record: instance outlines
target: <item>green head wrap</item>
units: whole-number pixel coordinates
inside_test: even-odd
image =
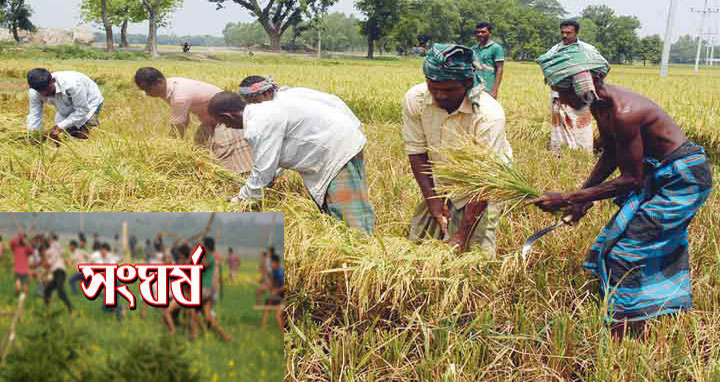
[[[575,92],[588,104],[597,98],[591,74],[595,74],[605,78],[610,69],[607,60],[596,50],[588,49],[576,42],[562,47],[556,50],[552,50],[539,57],[536,61],[540,66],[548,84],[560,88],[574,88]]]
[[[462,45],[452,44],[443,44],[435,43],[429,51],[425,59],[423,66],[423,70],[425,77],[433,81],[462,81],[473,78],[477,84],[478,80],[473,63],[474,54],[472,50]]]

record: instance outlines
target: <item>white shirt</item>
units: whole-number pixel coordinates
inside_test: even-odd
[[[405,95],[403,106],[403,137],[405,145],[405,151],[407,155],[427,154],[430,162],[446,162],[447,158],[438,152],[428,149],[433,148],[441,150],[456,147],[465,142],[469,135],[484,143],[506,164],[512,164],[512,149],[507,139],[505,129],[506,117],[503,109],[499,102],[479,87],[472,88],[458,109],[449,115],[446,110],[437,106],[425,82],[411,88]],[[463,208],[471,197],[452,198],[453,205],[457,208]],[[442,180],[434,178],[435,185],[442,185]]]
[[[344,112],[323,102],[290,94],[286,94],[272,100],[246,106],[243,116],[245,138],[252,149],[254,162],[251,175],[237,197],[243,199],[261,199],[263,188],[272,182],[279,168],[294,170],[299,172],[314,201],[321,207],[324,203],[325,194],[329,184],[343,167],[364,148],[367,139],[360,130],[360,121]]]
[[[76,248],[71,254],[71,258],[76,271],[77,269],[78,264],[87,263],[90,259],[90,255],[85,251],[79,248]]]
[[[105,257],[103,257],[101,251],[94,251],[91,256],[91,262],[95,264],[119,264],[119,258],[112,253],[108,251]]]
[[[58,269],[65,270],[65,267],[62,254],[62,247],[56,242],[52,242],[49,247],[46,251],[46,260],[48,264],[48,268],[51,273]]]
[[[27,130],[37,130],[41,128],[43,119],[43,109],[45,102],[56,106],[55,123],[60,129],[66,129],[73,126],[82,127],[95,113],[104,100],[99,88],[95,82],[84,74],[73,71],[60,71],[51,73],[55,80],[56,94],[50,97],[45,97],[33,89],[29,89],[29,114],[27,118]]]
[[[335,95],[307,88],[299,87],[282,87],[276,93],[276,97],[282,97],[287,95],[304,98],[320,102],[337,109],[342,112],[360,126],[361,122],[355,115],[345,102]]]

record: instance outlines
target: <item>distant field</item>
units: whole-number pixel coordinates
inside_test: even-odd
[[[0,64],[0,151],[8,154],[0,157],[0,203],[6,210],[198,210],[239,211],[243,209],[223,201],[237,192],[244,180],[219,168],[207,152],[167,136],[168,109],[161,101],[147,99],[135,88],[131,77],[137,67],[154,64],[169,76],[188,76],[235,91],[241,79],[250,74],[272,75],[281,85],[310,87],[340,95],[362,120],[369,141],[365,151],[371,198],[378,214],[377,235],[367,240],[319,213],[296,176],[287,174],[267,195],[260,209],[285,212],[285,241],[289,294],[286,311],[292,319],[285,341],[285,380],[426,381],[584,380],[589,381],[711,381],[720,379],[720,240],[716,231],[720,215],[720,199],[715,192],[690,227],[695,312],[651,324],[654,335],[646,344],[631,338],[618,345],[609,341],[595,284],[580,267],[597,232],[616,210],[609,202],[599,203],[576,229],[565,228],[543,239],[526,260],[516,253],[525,238],[554,220],[536,209],[520,209],[505,216],[498,232],[498,261],[488,263],[478,252],[456,256],[440,243],[416,245],[404,240],[414,207],[422,200],[402,148],[400,103],[405,90],[423,80],[420,59],[386,58],[373,62],[362,59],[321,59],[275,55],[216,54],[212,57],[171,55],[155,61],[60,60],[56,58],[4,59]],[[546,191],[570,190],[580,185],[593,166],[593,156],[567,152],[559,159],[552,159],[546,150],[549,132],[549,91],[536,64],[509,62],[500,95],[508,119],[507,132],[514,151],[515,167],[528,174],[533,184]],[[88,142],[72,142],[59,148],[28,145],[21,137],[28,100],[22,82],[25,71],[35,66],[82,71],[97,79],[106,95],[101,127]],[[669,79],[659,79],[657,67],[616,67],[612,69],[607,81],[644,93],[666,109],[695,141],[705,146],[718,170],[720,135],[717,130],[720,99],[720,70],[694,72],[688,67],[672,67]]]

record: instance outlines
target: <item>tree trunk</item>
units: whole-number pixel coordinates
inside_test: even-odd
[[[149,14],[149,29],[147,46],[149,54],[153,57],[159,57],[157,45],[157,21],[155,12],[151,11]]]
[[[105,30],[106,38],[106,51],[110,52],[114,50],[114,46],[112,26],[108,18],[107,9],[107,0],[101,0],[101,14],[103,25]]]
[[[13,37],[15,40],[15,41],[19,43],[20,42],[20,38],[18,33],[18,29],[16,23],[14,22],[12,22],[10,27]]]
[[[369,59],[373,59],[374,57],[374,42],[372,38],[370,37],[368,37],[368,45],[367,58]]]
[[[278,32],[270,32],[269,35],[271,42],[271,49],[274,50],[281,50],[281,39],[282,35]]]
[[[128,48],[129,46],[127,32],[128,25],[129,21],[127,19],[123,21],[121,28],[121,42],[120,46],[123,48]]]
[[[109,51],[114,51],[114,46],[113,35],[112,26],[109,25],[105,27],[106,41],[106,51],[111,52]]]

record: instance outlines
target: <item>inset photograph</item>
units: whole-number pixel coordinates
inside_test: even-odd
[[[280,213],[0,213],[0,379],[10,381],[166,381],[282,381],[283,365],[284,293],[284,216]]]

